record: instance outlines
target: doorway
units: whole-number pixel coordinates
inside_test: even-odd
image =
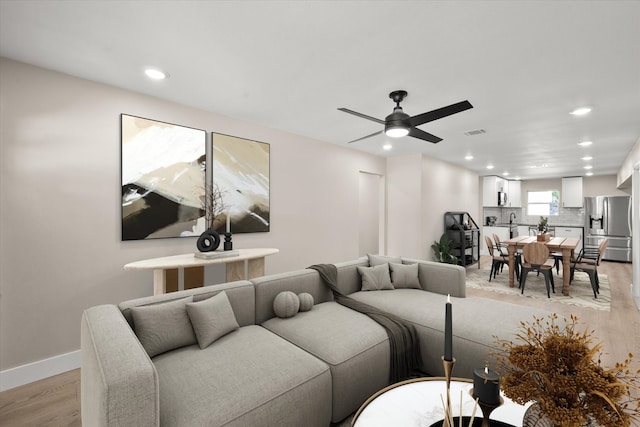
[[[359,221],[359,243],[358,256],[364,256],[368,253],[375,254],[385,254],[385,177],[382,175],[361,171],[359,173],[359,209],[358,213]]]

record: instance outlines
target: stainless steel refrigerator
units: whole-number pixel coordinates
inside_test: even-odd
[[[585,197],[585,246],[599,246],[604,239],[609,239],[608,246],[602,259],[631,262],[632,241],[631,218],[631,196],[598,196],[596,197]]]

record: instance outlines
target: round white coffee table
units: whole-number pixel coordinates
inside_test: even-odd
[[[441,396],[446,402],[446,383],[444,377],[431,377],[406,380],[389,386],[381,390],[369,398],[360,408],[354,417],[352,423],[352,427],[386,427],[390,426],[407,427],[411,426],[428,427],[434,423],[443,420],[444,414]],[[450,387],[451,405],[454,418],[460,417],[460,400],[462,395],[462,416],[471,416],[475,403],[469,392],[473,387],[471,380],[460,378],[453,378]],[[501,395],[505,402],[491,413],[490,419],[509,424],[516,427],[521,427],[524,414],[528,405],[522,406]],[[482,411],[478,406],[475,416],[482,420]]]

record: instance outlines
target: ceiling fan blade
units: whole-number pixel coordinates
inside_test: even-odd
[[[383,130],[376,132],[366,136],[350,141],[347,143],[351,143],[355,142],[368,138],[375,136],[384,132],[385,131],[381,131]]]
[[[448,116],[454,114],[464,111],[473,107],[469,101],[466,100],[461,102],[444,107],[414,116],[410,118],[412,126],[416,126]]]
[[[435,143],[442,141],[442,138],[440,138],[436,136],[424,131],[414,127],[412,127],[409,132],[409,136],[411,136],[428,142]]]
[[[338,108],[338,110],[357,116],[361,118],[362,118],[373,121],[380,124],[385,124],[385,121],[360,113],[350,110],[346,108]]]

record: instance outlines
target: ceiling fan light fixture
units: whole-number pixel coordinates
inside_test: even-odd
[[[390,137],[395,138],[403,137],[409,134],[409,129],[405,127],[401,126],[394,126],[392,127],[386,127],[385,130],[385,134]]]
[[[390,137],[395,138],[403,137],[409,134],[411,126],[410,116],[408,114],[404,113],[401,107],[397,106],[394,109],[393,113],[386,117],[385,124],[385,134]]]

